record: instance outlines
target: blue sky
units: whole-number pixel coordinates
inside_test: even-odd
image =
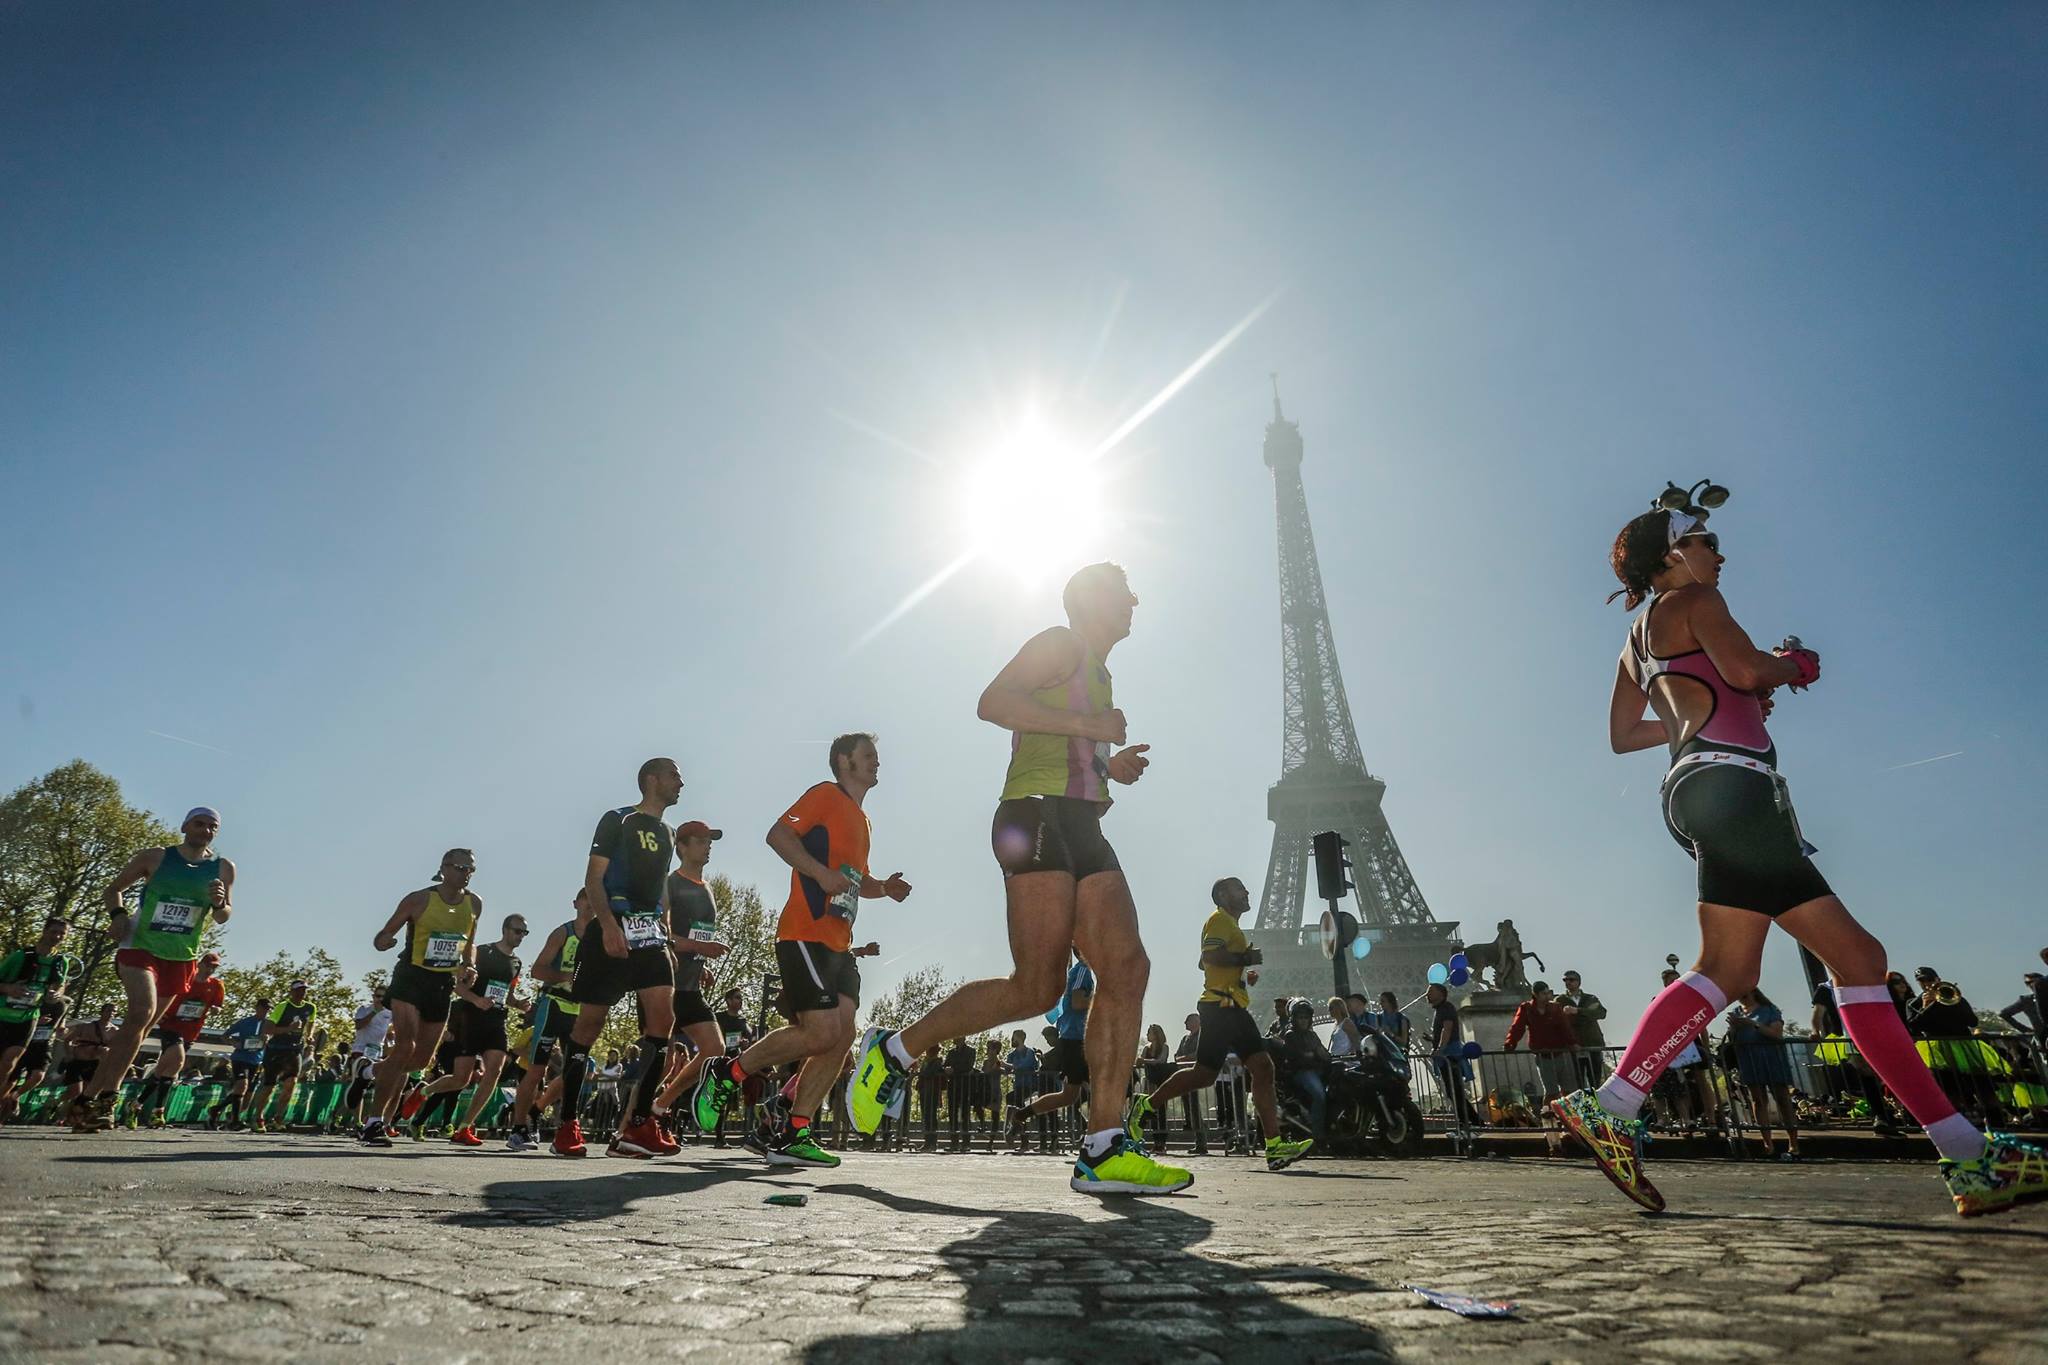
[[[84,755],[159,812],[215,803],[243,875],[232,953],[323,943],[361,972],[376,924],[453,843],[475,846],[491,906],[550,919],[577,881],[591,828],[651,752],[678,756],[690,785],[680,810],[728,829],[715,867],[781,889],[760,832],[823,768],[823,739],[850,727],[881,733],[875,862],[917,883],[912,902],[871,917],[886,950],[873,990],[924,961],[983,975],[1007,960],[986,831],[1006,743],[972,714],[979,688],[1025,635],[1056,618],[1057,584],[976,562],[864,647],[861,635],[962,548],[960,473],[1030,405],[1079,439],[1104,434],[1269,296],[1277,301],[1112,455],[1100,553],[1126,561],[1144,606],[1115,663],[1119,698],[1156,763],[1109,819],[1158,962],[1147,1018],[1178,1020],[1195,992],[1192,939],[1217,874],[1263,875],[1280,746],[1271,478],[1258,459],[1273,369],[1298,420],[1339,653],[1389,815],[1435,912],[1478,930],[1512,914],[1530,944],[1632,1015],[1667,952],[1692,952],[1691,869],[1656,817],[1657,757],[1608,754],[1603,710],[1624,623],[1604,561],[1614,530],[1670,478],[1727,483],[1725,592],[1760,640],[1795,630],[1826,656],[1826,681],[1781,705],[1775,735],[1824,870],[1906,966],[1931,960],[1983,1005],[2005,1004],[2041,942],[2043,732],[2030,693],[2048,665],[2027,488],[2043,467],[2048,18],[2036,7],[1093,7],[683,8],[41,6],[0,16],[1,549],[11,583],[0,782]],[[1765,986],[1796,996],[1792,951],[1779,944]]]

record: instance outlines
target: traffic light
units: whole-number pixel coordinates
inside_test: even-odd
[[[1333,830],[1314,834],[1312,840],[1319,898],[1333,902],[1343,899],[1354,887],[1346,875],[1352,865],[1343,853],[1349,842]]]

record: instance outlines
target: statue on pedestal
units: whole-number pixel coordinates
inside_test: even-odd
[[[1531,985],[1522,966],[1523,960],[1536,959],[1540,968],[1547,970],[1538,954],[1523,950],[1522,941],[1512,919],[1503,919],[1497,923],[1497,936],[1492,942],[1466,945],[1464,951],[1471,971],[1475,991],[1482,989],[1481,975],[1489,971],[1493,974],[1492,990],[1508,992],[1526,999]]]

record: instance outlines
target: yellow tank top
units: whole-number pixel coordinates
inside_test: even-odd
[[[1035,796],[1061,796],[1110,804],[1107,763],[1113,746],[1074,736],[1013,732],[1012,753],[1001,800]],[[1094,714],[1113,708],[1111,677],[1104,664],[1083,645],[1081,662],[1066,680],[1032,692],[1035,701],[1055,710]]]
[[[473,936],[478,914],[473,897],[465,893],[458,905],[452,905],[441,897],[437,887],[427,890],[427,904],[419,916],[408,924],[403,960],[423,970],[452,973],[461,963],[464,949]]]

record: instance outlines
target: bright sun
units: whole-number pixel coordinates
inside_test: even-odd
[[[1029,583],[1074,570],[1090,554],[1100,554],[1099,536],[1104,526],[1104,492],[1097,458],[1030,416],[968,469],[961,491],[961,516],[968,552],[1002,566]]]

